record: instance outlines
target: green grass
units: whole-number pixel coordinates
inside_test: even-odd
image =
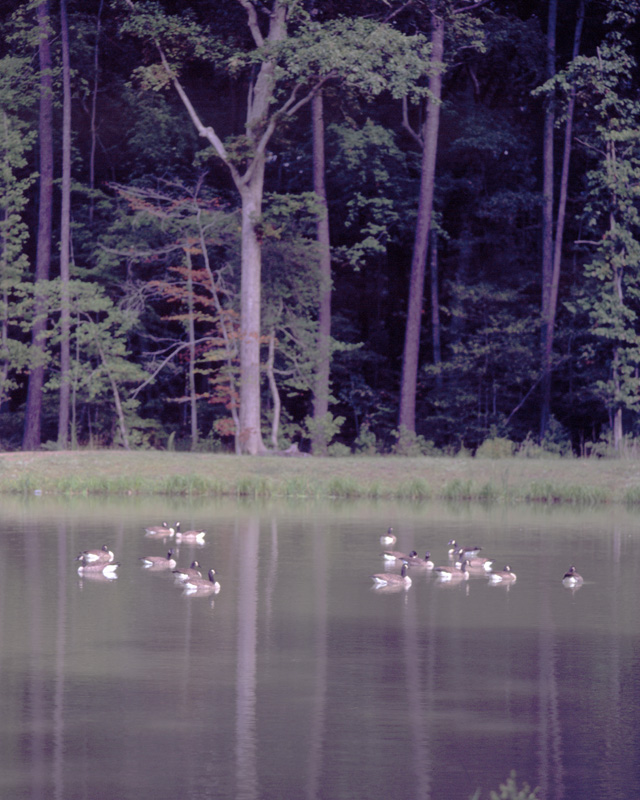
[[[116,451],[85,450],[69,452],[0,453],[0,494],[123,495],[259,498],[291,498],[390,499],[414,501],[437,500],[460,502],[600,505],[608,503],[640,504],[640,462],[608,459],[543,459],[444,457],[356,457],[328,458],[238,457],[230,455],[196,454],[162,451]]]

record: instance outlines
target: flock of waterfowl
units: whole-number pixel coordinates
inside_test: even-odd
[[[390,549],[383,550],[382,554],[385,564],[401,566],[400,572],[381,572],[371,576],[375,589],[407,589],[413,584],[409,574],[411,567],[433,571],[439,581],[453,583],[467,581],[474,576],[487,578],[490,584],[510,585],[516,582],[517,575],[508,564],[501,570],[493,570],[493,560],[479,555],[483,547],[458,545],[454,539],[448,543],[448,565],[436,566],[429,551],[421,558],[415,549],[407,553]],[[563,576],[562,583],[566,588],[576,588],[583,583],[583,578],[572,564]],[[390,548],[397,543],[397,538],[393,532],[393,528],[389,528],[387,532],[380,537],[380,544]]]
[[[173,547],[165,555],[151,555],[140,558],[142,568],[151,571],[171,571],[175,578],[175,583],[183,588],[185,594],[202,596],[220,593],[220,586],[214,568],[210,569],[204,578],[199,562],[194,560],[189,567],[179,568]],[[114,552],[106,544],[99,548],[82,551],[75,559],[81,564],[77,569],[79,576],[110,580],[117,578],[117,570],[120,565],[115,560]],[[202,530],[194,530],[182,531],[179,522],[171,526],[164,522],[159,526],[150,526],[145,529],[145,535],[149,538],[166,542],[167,539],[204,546],[206,532]]]
[[[381,553],[388,568],[400,566],[400,571],[386,571],[371,575],[375,589],[394,590],[407,589],[413,584],[409,573],[410,569],[432,571],[440,582],[456,583],[466,581],[473,577],[484,577],[492,584],[510,585],[516,582],[517,575],[508,564],[501,570],[493,570],[493,560],[479,555],[483,547],[458,545],[454,539],[448,543],[448,564],[436,566],[428,550],[422,558],[415,549],[407,553],[387,548]],[[153,571],[171,570],[177,584],[183,587],[185,594],[205,595],[216,594],[221,590],[214,569],[209,569],[206,578],[202,573],[199,563],[194,560],[189,567],[179,569],[173,547],[165,555],[149,555],[140,559],[143,568]],[[106,544],[100,548],[84,550],[75,559],[81,563],[77,571],[80,576],[93,577],[110,580],[116,579],[119,563],[114,561],[114,554]],[[174,537],[176,542],[183,542],[200,545],[204,544],[206,532],[202,530],[181,531],[179,521],[172,527],[165,522],[158,526],[145,527],[145,536],[164,541]],[[583,582],[583,578],[572,564],[563,576],[562,583],[566,588],[578,588]],[[383,546],[390,548],[398,542],[392,527],[379,538]]]

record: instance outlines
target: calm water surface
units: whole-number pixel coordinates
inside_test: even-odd
[[[541,798],[640,798],[640,589],[640,529],[638,516],[619,509],[585,511],[369,504],[261,506],[154,501],[68,502],[34,498],[24,502],[2,500],[0,513],[0,798],[75,800],[150,798],[267,800],[278,798],[403,798],[467,800],[479,788],[484,799],[515,769],[519,780],[541,788]],[[481,545],[500,567],[510,563],[519,578],[511,587],[491,586],[481,577],[457,586],[442,585],[429,573],[413,570],[411,589],[391,594],[374,591],[369,575],[384,570],[379,537],[391,524],[398,535],[398,549],[430,550],[435,560],[445,564],[448,539]],[[172,542],[145,538],[143,528],[166,520],[208,530],[205,547],[179,546],[180,566],[197,558],[205,569],[215,566],[223,590],[214,599],[184,596],[169,574],[143,571],[137,559],[146,554],[165,555]],[[101,582],[78,578],[74,557],[82,549],[107,543],[120,563],[118,580]],[[560,578],[571,563],[586,577],[582,588],[564,589]]]

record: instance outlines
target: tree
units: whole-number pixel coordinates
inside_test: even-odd
[[[540,436],[544,435],[549,412],[550,396],[550,373],[546,362],[547,346],[546,339],[549,327],[554,248],[553,243],[554,175],[554,140],[555,118],[555,98],[553,92],[546,96],[543,135],[542,233],[542,279],[541,316],[542,320],[541,333],[543,381],[541,422],[540,423]],[[553,78],[556,71],[556,36],[557,0],[549,0],[546,45],[547,54],[546,75],[547,79]]]
[[[60,329],[60,386],[58,432],[58,445],[60,449],[66,449],[68,445],[68,437],[70,398],[70,313],[69,304],[71,209],[71,86],[69,46],[69,37],[66,0],[60,0],[60,18],[62,53],[63,111],[62,140],[62,157],[60,249],[61,306]]]
[[[276,97],[275,75],[277,64],[274,49],[287,37],[288,4],[279,0],[274,0],[268,16],[267,33],[263,34],[259,17],[258,7],[249,0],[238,0],[247,13],[247,24],[255,46],[265,54],[249,87],[245,135],[240,143],[245,152],[239,155],[228,149],[211,126],[205,126],[178,77],[177,67],[169,61],[166,45],[156,34],[155,41],[166,76],[171,82],[181,98],[199,134],[207,140],[228,168],[241,199],[242,217],[241,279],[240,382],[240,435],[242,451],[255,455],[265,449],[262,441],[260,411],[260,319],[261,251],[258,226],[262,213],[262,203],[266,150],[279,116],[292,114],[311,97],[308,93],[302,100],[297,100],[298,87],[290,95],[276,114],[273,108]],[[152,25],[157,31],[158,19],[156,14],[150,22],[148,14],[140,29],[146,33],[145,26]]]
[[[281,415],[289,425],[285,435],[289,441],[298,433],[304,434],[287,413],[287,406],[308,405],[307,398],[314,392],[317,380],[317,346],[319,331],[317,312],[322,277],[319,270],[317,243],[317,221],[325,212],[316,194],[307,192],[299,194],[267,194],[265,206],[263,248],[264,268],[263,285],[264,309],[264,322],[268,347],[267,375],[269,382],[271,406],[271,439],[273,446],[280,449]],[[320,420],[326,436],[327,417]],[[313,421],[306,420],[308,429],[313,433]],[[281,393],[288,401],[285,406],[281,401]]]
[[[422,148],[422,159],[417,222],[412,260],[407,310],[398,424],[401,432],[415,433],[415,410],[420,337],[427,252],[433,204],[437,147],[441,100],[445,25],[444,17],[434,8],[432,24],[431,41],[432,49],[431,53],[432,71],[429,81],[430,96],[422,132],[417,138]]]
[[[40,78],[40,107],[39,130],[40,166],[39,187],[38,226],[35,279],[35,313],[32,326],[32,350],[22,447],[26,450],[34,450],[40,447],[42,400],[46,360],[45,340],[47,309],[42,289],[50,274],[53,200],[53,95],[52,61],[50,42],[50,21],[48,0],[41,0],[36,8],[38,31],[38,43]]]
[[[254,46],[253,53],[225,53],[233,69],[251,66],[247,97],[247,111],[244,133],[226,144],[212,125],[205,125],[180,77],[180,62],[184,57],[184,41],[189,41],[195,55],[201,58],[220,57],[220,49],[215,49],[215,37],[208,38],[191,16],[183,15],[181,20],[166,17],[150,4],[140,7],[127,0],[133,13],[123,28],[143,38],[152,38],[159,54],[162,69],[147,69],[144,73],[148,85],[157,88],[169,82],[180,96],[196,129],[227,167],[241,199],[241,281],[240,406],[241,445],[243,452],[256,455],[265,449],[262,439],[260,407],[261,263],[260,229],[267,148],[278,126],[310,101],[330,79],[339,78],[377,95],[384,90],[407,92],[420,78],[424,70],[422,42],[419,37],[404,37],[390,28],[365,19],[339,19],[322,25],[313,22],[297,0],[272,0],[269,5],[248,0],[237,0],[246,13],[246,24]]]
[[[312,450],[314,454],[326,454],[327,444],[326,430],[323,421],[328,413],[330,388],[329,383],[331,352],[331,302],[332,284],[329,222],[325,175],[325,148],[324,144],[325,132],[323,94],[320,90],[312,100],[313,179],[313,187],[322,209],[317,221],[317,237],[319,252],[319,287],[317,365],[314,388],[314,435],[312,441]]]
[[[569,90],[565,115],[565,126],[561,172],[555,228],[555,233],[552,226],[554,198],[553,182],[554,156],[553,142],[555,115],[555,103],[552,96],[548,98],[545,119],[543,156],[544,166],[542,245],[543,264],[542,273],[542,357],[541,370],[542,396],[540,426],[540,438],[544,438],[550,418],[553,339],[559,288],[568,187],[570,161],[572,146],[573,119],[575,104],[575,88]],[[547,69],[551,79],[555,74],[555,44],[556,0],[550,0],[547,43],[548,49]],[[574,38],[572,59],[576,59],[579,51],[585,12],[585,0],[579,0]]]
[[[456,8],[454,2],[430,0],[427,6],[431,16],[431,55],[428,102],[422,130],[418,133],[411,128],[405,112],[404,125],[420,145],[422,152],[418,213],[412,259],[407,309],[398,423],[401,435],[404,431],[411,435],[415,433],[415,410],[425,272],[434,196],[436,161],[444,66],[445,30],[447,16],[455,29],[455,16],[462,12],[467,12],[484,4],[486,0],[481,0],[470,6]],[[481,37],[472,25],[464,34],[471,39],[472,47],[481,48]]]
[[[528,304],[523,301],[525,292],[505,289],[483,280],[475,280],[470,276],[465,283],[455,287],[456,301],[462,310],[464,328],[449,345],[449,356],[441,365],[446,390],[443,395],[436,395],[424,404],[430,413],[421,430],[431,439],[444,436],[474,450],[487,438],[494,436],[508,436],[513,428],[513,419],[528,398],[532,387],[537,385],[534,380],[536,359],[536,328],[532,325]],[[427,375],[438,372],[436,365],[426,368]]]
[[[577,55],[583,0],[557,5],[556,57],[550,69],[546,46],[549,3],[487,3],[477,15],[474,0],[364,0],[349,4],[288,0],[282,39],[268,40],[274,0],[183,2],[49,3],[57,37],[50,33],[53,68],[55,177],[74,176],[70,195],[65,180],[54,183],[52,241],[61,243],[60,281],[55,252],[49,281],[35,281],[39,202],[37,133],[39,88],[37,2],[4,5],[0,18],[0,419],[2,447],[21,446],[30,367],[45,363],[40,441],[69,433],[72,443],[143,444],[246,449],[239,431],[242,198],[231,171],[244,180],[262,151],[264,180],[259,212],[251,216],[260,252],[259,422],[264,445],[280,449],[315,437],[311,414],[327,409],[325,434],[311,443],[315,452],[396,451],[398,392],[406,334],[407,286],[415,247],[426,116],[431,60],[432,11],[445,20],[438,146],[425,258],[429,258],[419,295],[415,433],[406,438],[414,452],[479,446],[487,436],[504,435],[517,442],[545,430],[570,433],[575,449],[610,426],[616,447],[640,430],[640,409],[636,405],[638,300],[635,259],[636,110],[640,71],[627,57],[636,50],[635,0],[584,3],[584,61]],[[115,185],[168,196],[154,222],[126,206]],[[324,188],[313,170],[312,118],[322,110],[326,156],[324,180],[328,213],[317,214]],[[543,187],[544,98],[553,96],[553,163],[553,192]],[[272,64],[272,100],[257,126],[246,128],[261,70]],[[211,127],[226,150],[228,165],[191,121],[174,75],[206,128]],[[69,266],[69,425],[65,418],[65,289]],[[70,33],[71,127],[65,110],[65,15]],[[320,224],[331,224],[330,255],[319,278]],[[82,290],[98,290],[110,308],[93,309]],[[541,278],[542,242],[552,235],[553,255]],[[42,321],[47,318],[39,349],[32,348],[32,320]],[[140,35],[120,37],[117,47],[109,46],[123,21]],[[542,236],[542,195],[554,201]],[[250,26],[251,7],[264,45],[258,48]],[[118,352],[109,348],[109,334],[117,329]],[[326,369],[326,344],[331,344],[330,385]]]
[[[127,335],[135,321],[136,314],[126,309],[118,309],[103,291],[76,280],[69,285],[69,301],[71,312],[76,320],[74,335],[78,357],[72,366],[75,379],[74,394],[85,388],[87,404],[109,406],[113,403],[116,423],[115,433],[111,413],[105,409],[105,436],[108,444],[117,443],[128,450],[132,444],[131,427],[139,427],[142,432],[135,443],[142,444],[144,437],[144,425],[136,416],[137,402],[131,392],[126,396],[126,387],[140,383],[144,376],[142,369],[128,358]],[[77,423],[77,414],[74,402],[73,409],[74,431]]]
[[[18,386],[18,378],[26,369],[29,358],[28,347],[24,341],[21,330],[24,319],[24,300],[29,297],[28,280],[29,259],[25,250],[29,232],[25,212],[29,198],[29,192],[36,180],[36,175],[28,167],[28,156],[33,148],[36,135],[21,118],[19,113],[34,102],[31,71],[28,58],[8,54],[0,60],[0,408],[5,406]]]
[[[240,431],[237,410],[237,379],[238,335],[235,306],[238,294],[237,287],[223,277],[230,270],[225,264],[225,253],[237,244],[235,214],[224,210],[218,200],[203,187],[204,173],[192,187],[173,181],[159,181],[157,186],[112,185],[118,196],[126,201],[126,206],[105,243],[112,257],[126,257],[132,265],[132,270],[144,280],[142,287],[145,303],[159,306],[164,328],[160,343],[144,353],[144,362],[149,376],[132,393],[134,400],[164,370],[188,356],[187,391],[167,399],[175,403],[188,403],[190,409],[191,448],[195,449],[199,440],[198,402],[203,400],[212,405],[222,405],[231,412],[232,427],[227,419],[218,420],[214,427],[221,436],[233,435],[239,453]],[[196,391],[196,375],[206,385]],[[149,329],[143,336],[153,342],[154,337]],[[178,330],[170,330],[166,325],[176,325]]]
[[[484,49],[465,50],[447,72],[438,156],[438,173],[432,231],[438,238],[438,270],[432,269],[432,286],[439,290],[432,302],[432,315],[440,305],[441,368],[422,367],[419,373],[416,415],[420,425],[416,431],[439,446],[477,446],[482,437],[489,435],[497,414],[503,422],[509,418],[509,435],[518,440],[527,434],[534,402],[525,379],[537,383],[538,375],[530,372],[530,357],[523,354],[533,340],[523,336],[523,326],[538,331],[539,303],[531,304],[531,286],[539,286],[539,265],[533,265],[538,251],[540,197],[536,185],[537,144],[532,135],[535,122],[527,110],[531,89],[540,81],[541,37],[536,21],[496,15],[487,11],[483,16]],[[464,354],[466,347],[477,351],[476,336],[483,342],[487,359],[495,360],[503,341],[479,313],[476,295],[487,305],[492,292],[501,299],[500,322],[515,337],[506,352],[518,353],[521,364],[516,377],[509,369],[500,380],[498,370],[479,361],[467,370]],[[426,325],[423,329],[424,361],[438,362],[436,342],[430,354]],[[480,376],[491,370],[490,389]],[[416,446],[408,436],[400,442]],[[539,408],[535,405],[536,427]]]
[[[584,224],[591,237],[579,239],[578,244],[590,247],[591,255],[584,267],[587,283],[577,308],[586,310],[591,321],[593,340],[584,347],[584,357],[593,360],[600,349],[607,353],[608,374],[597,381],[598,392],[609,410],[615,450],[620,451],[623,441],[623,411],[640,411],[640,336],[637,331],[640,314],[640,172],[640,104],[630,90],[628,77],[638,67],[630,53],[632,45],[623,33],[634,21],[639,8],[635,3],[615,0],[605,22],[610,28],[594,56],[579,56],[558,79],[571,98],[575,86],[578,101],[587,109],[587,128],[579,139],[590,155],[592,167],[587,174],[587,195],[584,210]]]

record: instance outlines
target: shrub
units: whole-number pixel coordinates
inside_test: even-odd
[[[358,435],[354,443],[355,447],[355,450],[358,454],[370,456],[378,454],[378,443],[376,435],[374,431],[372,431],[368,423],[363,423],[360,427]]]
[[[491,790],[490,796],[491,800],[539,800],[538,792],[538,788],[532,790],[528,784],[524,783],[521,789],[518,789],[516,781],[516,774],[513,770],[510,775],[505,784],[500,785],[499,793]]]
[[[425,456],[429,455],[431,456],[440,454],[433,441],[425,439],[424,437],[413,432],[403,426],[397,431],[393,431],[392,436],[397,440],[391,451],[396,455],[410,457]]]
[[[512,457],[515,447],[514,443],[509,439],[501,437],[487,438],[478,448],[476,452],[476,457],[483,458],[490,458],[494,459]]]
[[[327,452],[329,456],[336,457],[344,457],[352,455],[351,451],[349,447],[340,442],[335,442],[329,446]]]

